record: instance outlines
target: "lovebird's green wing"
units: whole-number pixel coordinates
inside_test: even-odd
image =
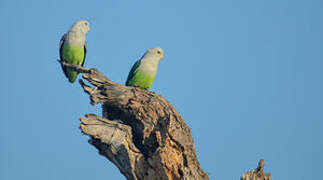
[[[141,66],[141,60],[140,60],[136,62],[132,68],[128,76],[127,83],[126,81],[126,86],[130,86],[139,87],[142,89],[144,89],[149,90],[155,78],[155,74],[150,74],[146,72],[143,72],[143,71],[140,66]]]
[[[83,61],[81,65],[83,68],[84,65],[87,52],[87,44],[85,41],[84,50],[84,56]]]
[[[126,83],[126,86],[133,86],[135,85],[131,83],[134,83],[132,82],[136,72],[140,65],[141,60],[137,60],[139,61],[136,61],[134,65],[132,67],[128,75]]]
[[[66,38],[66,34],[64,34],[61,39],[60,42],[60,51],[59,49],[60,55],[60,60],[61,60],[65,61],[62,56],[62,49],[64,48],[62,48]],[[61,66],[63,71],[66,77],[68,78],[67,72],[65,67],[62,65]]]

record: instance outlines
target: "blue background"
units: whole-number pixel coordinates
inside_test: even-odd
[[[0,179],[5,180],[31,179],[35,180],[78,179],[124,179],[115,166],[97,153],[96,149],[87,143],[88,137],[80,134],[78,118],[87,113],[101,114],[101,108],[90,106],[88,96],[81,89],[78,83],[70,84],[64,76],[60,66],[56,61],[59,56],[59,40],[75,21],[83,19],[90,21],[91,29],[87,37],[88,51],[85,67],[96,67],[114,81],[124,83],[131,66],[148,48],[159,46],[164,49],[165,59],[160,63],[158,75],[151,90],[160,94],[170,101],[184,118],[192,131],[197,153],[201,166],[209,175],[211,179],[238,179],[245,171],[256,167],[259,158],[265,158],[265,171],[271,172],[273,179],[314,180],[323,180],[323,158],[323,100],[322,96],[323,86],[323,24],[323,0],[210,0],[206,1],[180,0],[105,1],[73,0],[68,1],[18,0],[7,1],[1,0],[0,5],[0,77],[1,83],[0,94],[1,98],[0,105],[1,116],[0,127]]]

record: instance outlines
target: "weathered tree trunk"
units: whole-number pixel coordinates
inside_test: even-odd
[[[90,95],[91,103],[93,105],[101,103],[103,110],[103,118],[93,114],[89,114],[81,119],[81,131],[92,138],[88,141],[99,150],[99,153],[107,158],[118,167],[121,173],[129,180],[173,180],[177,179],[192,180],[206,180],[210,178],[201,168],[196,156],[195,149],[192,136],[189,128],[180,115],[168,101],[158,94],[134,87],[127,87],[112,81],[95,69],[89,69],[71,65],[61,62],[63,65],[83,73],[83,78],[93,86],[85,84],[81,79],[80,83],[85,92]]]
[[[65,63],[66,62],[58,61],[63,65],[84,74],[82,78],[89,82],[92,86],[88,85],[82,80],[79,81],[84,91],[90,95],[91,105],[102,104],[103,114],[103,118],[93,114],[88,114],[81,118],[81,131],[92,138],[88,142],[98,149],[100,154],[104,156],[117,166],[122,174],[130,180],[209,180],[208,174],[201,169],[196,156],[193,140],[190,130],[182,118],[170,103],[158,94],[134,87],[127,87],[112,81],[102,74],[96,69],[90,69]],[[242,175],[241,180],[271,180],[271,173],[264,173],[264,160],[261,158],[257,168]]]

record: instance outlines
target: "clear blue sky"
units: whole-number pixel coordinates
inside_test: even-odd
[[[34,180],[107,179],[123,180],[124,178],[115,166],[97,153],[96,149],[87,143],[88,137],[80,134],[78,118],[87,113],[101,114],[100,107],[90,106],[88,97],[81,89],[78,83],[69,84],[57,62],[60,38],[76,20],[84,19],[90,21],[91,29],[87,37],[88,51],[85,67],[96,67],[114,81],[124,83],[132,64],[150,47],[161,46],[164,50],[166,58],[160,63],[158,75],[151,90],[160,94],[170,101],[182,115],[192,131],[198,157],[202,167],[209,174],[211,179],[228,180],[238,179],[247,170],[256,166],[259,159],[263,157],[266,161],[265,170],[271,172],[273,179],[314,180],[322,180],[323,158],[323,75],[322,71],[323,65],[323,0],[216,0],[200,1],[196,0],[126,1],[114,0],[110,1],[66,0],[47,1],[39,0],[1,0],[0,5],[0,60],[1,99],[0,104],[1,117],[0,126],[0,180],[15,180],[30,179]]]

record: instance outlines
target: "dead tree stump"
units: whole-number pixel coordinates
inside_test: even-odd
[[[88,114],[81,118],[81,123],[80,127],[83,133],[90,136],[89,143],[96,147],[101,155],[105,157],[118,167],[121,173],[129,180],[209,180],[208,174],[201,169],[196,154],[192,136],[189,128],[180,115],[168,101],[158,94],[134,87],[127,87],[112,81],[101,73],[96,69],[90,69],[75,65],[68,64],[62,61],[59,61],[62,65],[84,74],[82,78],[91,84],[86,84],[83,80],[79,80],[82,87],[85,92],[90,95],[91,105],[102,104],[103,114],[103,118],[93,114]],[[242,175],[241,180],[271,180],[271,173],[264,173],[264,160],[261,158],[257,168]]]
[[[79,72],[83,73],[83,77],[90,85],[81,80],[79,81],[84,91],[90,95],[91,105],[102,104],[103,114],[103,118],[93,114],[88,114],[81,118],[81,129],[83,133],[91,137],[89,143],[96,147],[101,155],[103,155],[119,168],[120,172],[129,180],[175,180],[179,179],[188,180],[206,180],[210,178],[201,168],[196,156],[195,149],[191,132],[189,128],[180,115],[168,101],[158,94],[134,87],[127,87],[112,81],[101,73],[96,69],[90,69],[59,62],[63,65]]]

